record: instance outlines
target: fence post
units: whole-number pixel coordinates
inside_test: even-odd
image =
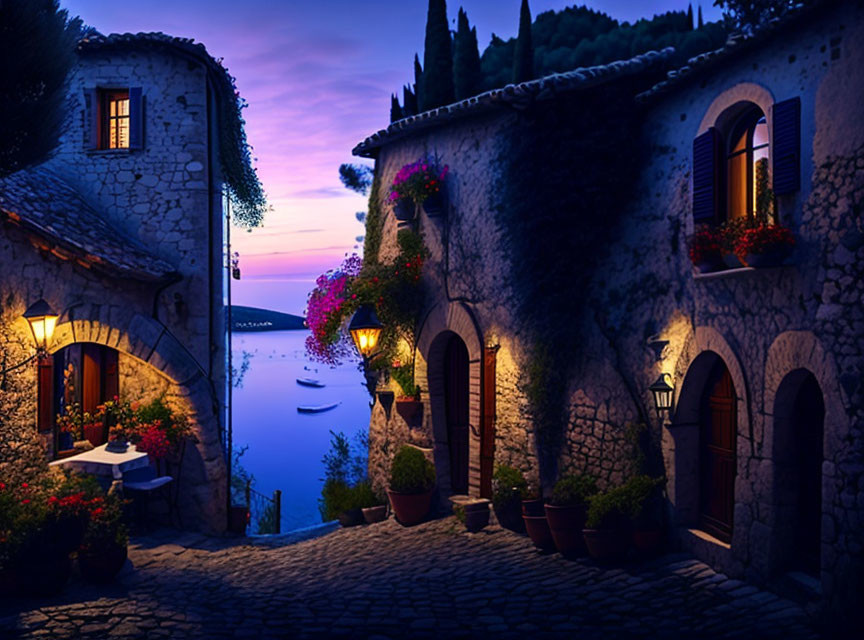
[[[273,498],[275,505],[275,533],[280,535],[281,531],[281,498],[282,492],[278,489],[274,491]]]

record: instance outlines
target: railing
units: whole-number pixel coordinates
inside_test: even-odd
[[[260,493],[251,488],[251,482],[247,482],[245,489],[245,501],[250,515],[249,534],[281,534],[281,499],[282,491],[274,490],[272,498]]]

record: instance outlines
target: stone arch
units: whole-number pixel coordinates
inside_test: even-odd
[[[772,131],[771,108],[775,102],[774,95],[766,88],[755,83],[743,82],[735,85],[725,90],[714,99],[706,111],[700,124],[698,134],[703,133],[713,126],[722,126],[727,115],[734,114],[735,106],[744,103],[754,104],[760,108],[765,115],[768,125],[769,137]]]
[[[417,348],[422,357],[426,371],[416,371],[418,380],[426,379],[432,426],[433,453],[440,492],[443,499],[452,494],[450,456],[445,405],[445,384],[444,361],[447,343],[451,336],[458,336],[467,348],[469,361],[469,438],[468,493],[479,497],[480,491],[480,456],[481,378],[483,347],[482,333],[470,309],[460,301],[437,304],[426,317],[418,333]]]

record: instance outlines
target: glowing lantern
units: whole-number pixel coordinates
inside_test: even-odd
[[[373,307],[364,305],[357,310],[352,318],[349,327],[350,334],[357,350],[364,359],[369,359],[373,354],[377,346],[383,327],[377,316]]]
[[[47,302],[41,299],[26,310],[23,316],[28,322],[36,345],[37,351],[42,352],[46,351],[53,335],[56,324],[59,316],[53,310]]]

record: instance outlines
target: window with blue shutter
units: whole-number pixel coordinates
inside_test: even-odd
[[[90,149],[115,150],[143,148],[143,96],[141,87],[133,87],[126,89],[85,89],[85,96],[87,131],[85,137],[86,146]]]
[[[773,190],[776,195],[782,195],[797,192],[800,188],[800,98],[796,97],[775,104],[772,111],[773,129],[772,151],[773,167]]]
[[[129,105],[129,149],[139,149],[143,148],[143,102],[142,89],[139,87],[132,87],[128,89]]]
[[[720,137],[716,128],[712,127],[704,133],[695,138],[693,144],[693,219],[696,224],[712,223],[718,220],[719,198],[719,165]]]

